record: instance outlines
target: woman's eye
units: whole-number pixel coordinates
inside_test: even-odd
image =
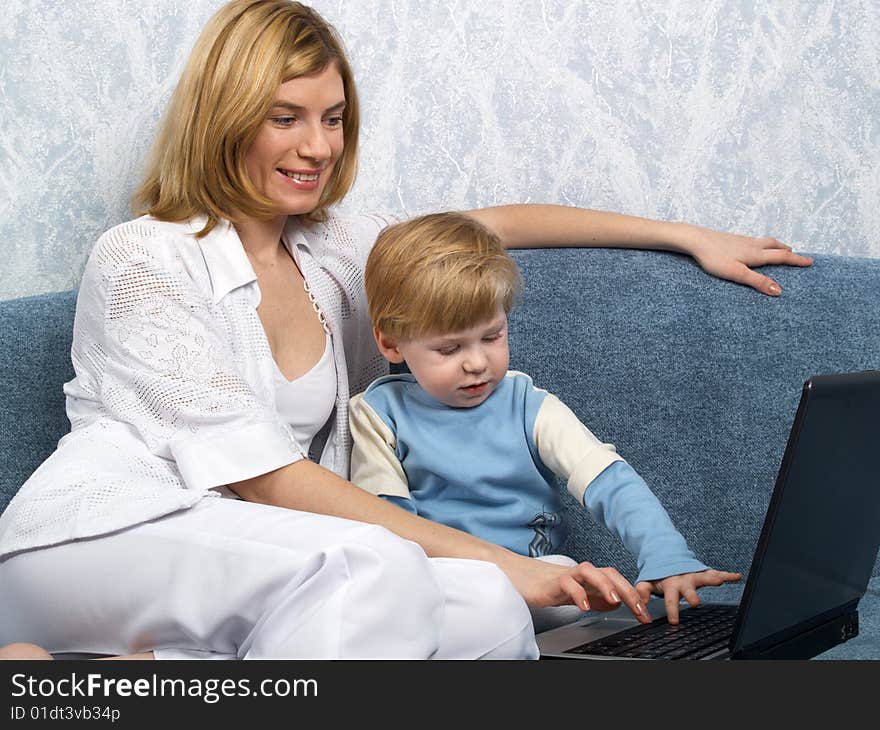
[[[284,127],[292,125],[296,121],[296,117],[290,116],[280,116],[278,117],[272,117],[271,121],[280,126]]]
[[[328,126],[333,127],[338,127],[342,126],[343,122],[343,118],[341,116],[329,117],[325,122]]]

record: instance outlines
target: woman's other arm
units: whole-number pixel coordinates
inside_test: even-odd
[[[754,271],[752,267],[772,265],[810,266],[812,258],[794,253],[790,247],[771,237],[758,238],[721,232],[684,223],[666,222],[620,214],[559,205],[527,204],[503,206],[474,210],[466,213],[494,231],[508,248],[530,248],[583,246],[649,249],[668,251],[691,255],[706,273],[754,288],[758,291],[773,296],[781,294],[780,285],[769,277]]]
[[[624,602],[640,620],[647,620],[642,610],[640,597],[631,584],[614,568],[598,568],[588,563],[569,568],[527,558],[458,530],[417,516],[367,492],[330,471],[308,460],[301,460],[263,475],[228,485],[235,492],[245,500],[381,525],[401,537],[418,543],[428,556],[476,559],[494,563],[506,574],[529,605],[546,606],[573,603],[585,609],[608,610]]]

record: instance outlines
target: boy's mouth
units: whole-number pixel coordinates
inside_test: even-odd
[[[477,395],[481,395],[489,385],[489,381],[483,381],[481,382],[466,386],[463,386],[459,389],[463,391],[467,394],[473,396]]]

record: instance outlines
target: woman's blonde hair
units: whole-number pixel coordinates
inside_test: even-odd
[[[205,236],[222,219],[233,219],[235,213],[264,220],[278,214],[271,200],[257,190],[246,171],[245,157],[272,106],[278,87],[289,79],[317,74],[334,64],[342,79],[346,103],[342,114],[345,145],[315,209],[301,218],[312,221],[326,220],[327,207],[344,198],[356,175],[359,111],[353,75],[336,31],[309,7],[287,0],[235,0],[222,7],[211,19],[197,41],[163,119],[150,155],[144,182],[135,193],[132,204],[137,215],[148,213],[161,220],[184,221],[199,215],[207,216],[206,226],[196,235]]]
[[[445,212],[415,218],[386,228],[380,235],[368,258],[365,275],[369,314],[376,328],[391,339],[405,341],[431,335],[446,334],[468,329],[494,317],[499,306],[509,313],[520,290],[520,273],[516,264],[507,253],[496,236],[476,220],[458,212]]]

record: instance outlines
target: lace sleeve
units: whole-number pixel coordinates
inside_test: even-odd
[[[152,239],[147,246],[135,236],[118,234],[99,240],[97,256],[105,287],[104,308],[105,369],[101,384],[101,397],[105,408],[113,417],[132,426],[155,454],[175,461],[188,488],[207,489],[265,473],[304,457],[290,432],[242,374],[244,357],[229,344],[236,330],[219,307],[197,287],[172,248]]]

